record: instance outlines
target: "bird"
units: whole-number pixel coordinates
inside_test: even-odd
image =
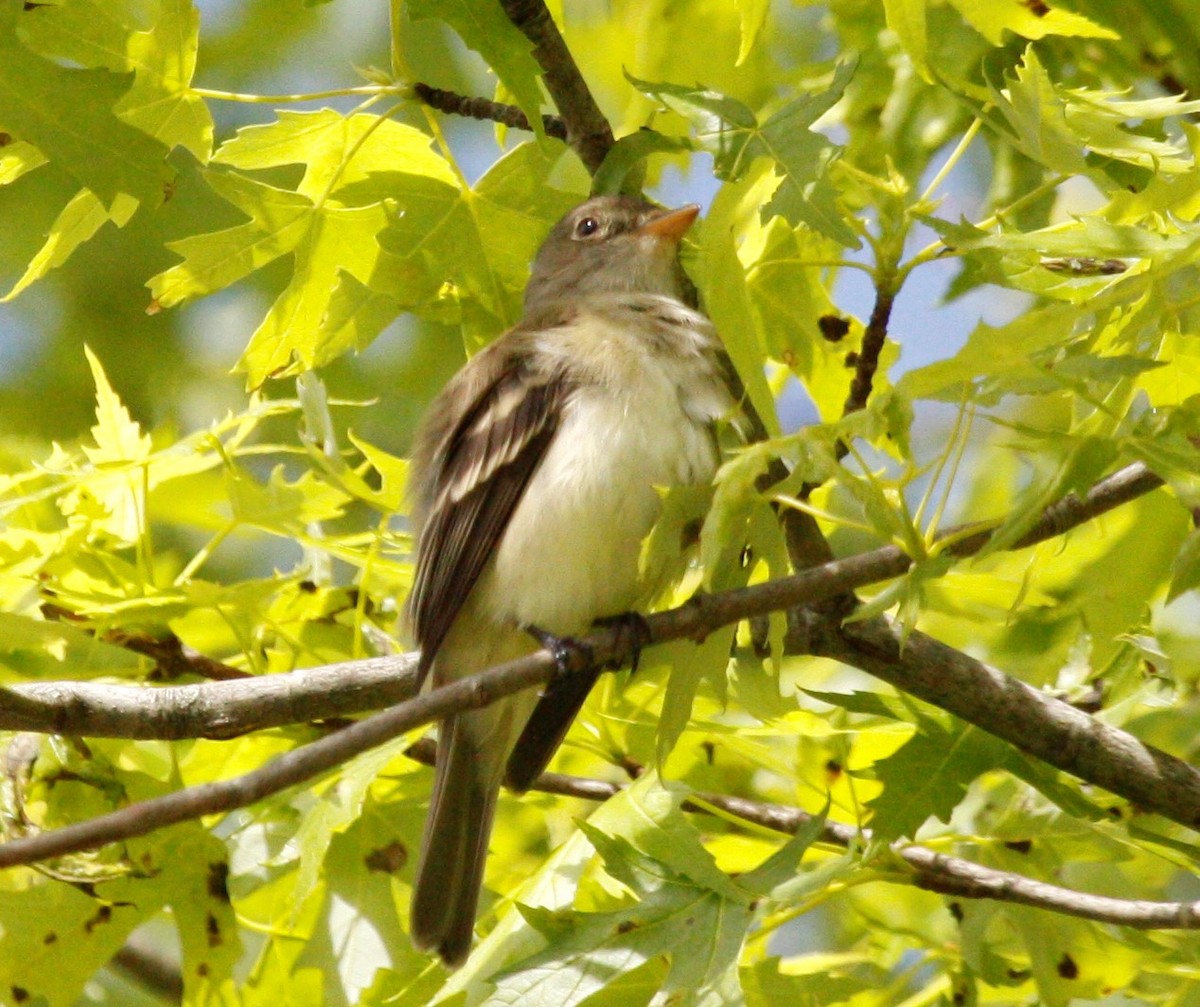
[[[431,404],[414,438],[409,471],[410,527],[415,545],[415,575],[407,606],[423,689],[442,685],[584,633],[596,622],[630,612],[651,590],[639,570],[640,549],[661,510],[660,488],[711,483],[719,461],[716,427],[735,410],[739,386],[711,321],[690,303],[695,293],[679,262],[679,244],[700,213],[695,203],[667,211],[636,196],[594,196],[567,213],[551,230],[534,259],[519,322],[468,361]],[[415,875],[409,922],[412,941],[456,969],[469,955],[497,798],[502,782],[521,792],[543,771],[595,679],[565,677],[542,694],[529,689],[483,708],[449,715],[439,723],[434,783]]]

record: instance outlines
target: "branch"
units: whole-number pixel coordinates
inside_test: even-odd
[[[855,666],[990,733],[1023,752],[1126,799],[1139,807],[1194,829],[1200,828],[1200,770],[1081,710],[915,630],[902,642],[900,633],[883,617],[838,627],[801,611],[792,613],[784,650],[827,657]]]
[[[500,0],[509,20],[534,44],[534,56],[544,72],[544,83],[566,126],[567,142],[577,153],[591,174],[595,173],[614,144],[611,128],[595,101],[543,0]]]
[[[157,950],[144,945],[139,941],[130,940],[116,952],[110,964],[163,1000],[175,1004],[179,1004],[183,1001],[184,987],[179,966]]]
[[[357,660],[286,673],[237,680],[154,688],[70,681],[24,683],[0,689],[0,730],[29,731],[67,735],[172,740],[196,738],[228,739],[252,731],[376,710],[409,698],[414,694],[417,653]]]
[[[913,869],[912,879],[916,886],[930,891],[959,897],[1015,903],[1095,921],[1141,929],[1200,929],[1200,902],[1162,902],[1122,899],[1088,894],[1031,879],[1021,874],[985,867],[961,858],[938,854],[923,846],[891,843],[889,849]],[[735,818],[785,834],[794,834],[813,820],[813,816],[797,808],[712,793],[698,792],[682,806],[687,811],[710,814],[712,806]],[[624,789],[622,785],[596,779],[546,772],[530,788],[542,792],[597,801],[606,801]],[[826,821],[820,838],[825,844],[846,848],[870,842],[872,832],[842,823]],[[422,739],[407,750],[407,755],[426,765],[434,765],[435,745],[430,739]]]
[[[192,787],[64,828],[0,844],[0,867],[29,863],[145,834],[170,824],[247,805],[326,772],[343,762],[410,729],[461,710],[486,706],[500,697],[548,682],[558,671],[551,655],[543,650],[422,695],[280,757],[264,767],[234,779]],[[961,695],[988,684],[1000,697],[1028,703],[1029,715],[1019,726],[980,724],[1026,751],[1033,742],[1050,752],[1052,763],[1088,779],[1071,760],[1074,752],[1090,767],[1106,746],[1125,760],[1120,773],[1108,771],[1105,780],[1133,779],[1140,806],[1186,826],[1200,824],[1200,772],[1120,730],[1094,721],[1087,715],[933,641],[927,643],[940,647],[934,672],[922,667],[913,668],[914,687],[958,705]],[[904,572],[912,560],[891,546],[757,587],[698,597],[676,609],[647,617],[648,643],[705,636],[715,628],[770,611],[795,607],[851,588],[899,564],[888,576]],[[1082,522],[1162,483],[1138,463],[1101,482],[1082,500],[1064,500],[1050,509],[1021,543],[1030,544],[1058,533],[1066,521]],[[847,661],[886,678],[907,666],[893,637],[872,635],[874,622],[853,627],[865,636],[845,652]],[[630,635],[609,627],[582,640],[595,666],[623,665],[630,659]],[[957,543],[955,551],[977,551],[988,540],[986,531]],[[361,662],[323,668],[326,675]],[[574,653],[577,664],[582,661],[583,648]],[[820,640],[832,650],[840,643]],[[829,633],[826,621],[817,630]]]
[[[442,112],[487,121],[493,121],[509,127],[532,132],[532,127],[526,114],[518,106],[494,101],[480,97],[472,97],[437,88],[418,82],[413,85],[413,92],[427,105]],[[566,124],[561,116],[545,115],[541,117],[545,134],[564,141],[568,140]]]
[[[497,666],[484,674],[466,678],[395,706],[312,743],[283,754],[261,768],[235,778],[190,787],[75,824],[0,844],[0,868],[32,863],[147,834],[169,825],[250,805],[287,788],[308,781],[358,755],[416,727],[462,710],[487,706],[503,696],[545,683],[557,671],[553,658],[544,650],[525,658]]]
[[[863,335],[862,344],[855,363],[855,372],[843,410],[843,416],[847,416],[866,407],[868,400],[873,388],[873,379],[877,369],[880,355],[885,344],[891,312],[894,304],[895,294],[890,287],[876,286],[876,298],[870,319]],[[843,454],[849,449],[841,446]]]
[[[24,683],[0,689],[0,730],[139,739],[229,738],[254,730],[366,712],[408,699],[413,693],[415,654],[343,662],[294,672],[235,681],[155,688],[68,681]],[[896,546],[888,546],[845,559],[832,560],[776,581],[711,595],[699,595],[680,607],[647,617],[653,642],[702,637],[724,625],[822,600],[904,574],[913,561]],[[1137,463],[1101,481],[1083,498],[1072,495],[1047,508],[1037,523],[1013,548],[1025,547],[1056,536],[1162,485],[1162,480]],[[988,543],[990,527],[983,525],[973,535],[953,528],[945,536],[962,536],[947,549],[957,556],[970,556]],[[617,634],[604,630],[589,639],[600,643],[597,656],[605,660],[628,660]]]

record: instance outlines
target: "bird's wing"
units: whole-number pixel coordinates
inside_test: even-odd
[[[419,676],[424,677],[452,624],[501,539],[515,509],[560,425],[563,408],[571,388],[569,380],[558,370],[542,371],[531,365],[528,354],[500,352],[477,362],[495,372],[481,382],[464,372],[463,388],[478,385],[478,390],[437,445],[433,445],[425,474],[427,508],[419,539],[416,575],[409,603],[414,634],[422,652]]]

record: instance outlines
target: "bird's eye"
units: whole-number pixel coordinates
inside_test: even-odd
[[[599,229],[599,223],[595,217],[585,217],[577,223],[575,230],[576,237],[583,238],[589,237],[596,233]]]

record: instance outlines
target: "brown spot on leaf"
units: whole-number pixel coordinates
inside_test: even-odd
[[[851,326],[847,320],[836,315],[823,315],[818,320],[818,328],[823,338],[830,342],[838,342],[846,336]]]
[[[964,918],[964,913],[961,905],[958,901],[953,901],[948,904],[948,910],[953,919],[960,924]]]
[[[1004,844],[1005,847],[1021,854],[1028,854],[1032,847],[1032,841],[1025,838],[1025,840],[1006,841]]]
[[[844,358],[844,366],[848,368],[852,368],[856,367],[859,359],[859,354],[855,351],[849,351]]]
[[[219,947],[223,942],[219,922],[213,913],[209,912],[206,917],[206,932],[207,942],[209,947]]]
[[[230,901],[227,884],[229,873],[228,864],[223,861],[209,863],[207,879],[207,888],[209,896],[225,903]]]
[[[0,131],[0,148],[7,146],[13,142],[13,137],[7,132]]]
[[[629,920],[625,920],[618,924],[617,929],[617,934],[625,934],[637,929],[637,924]]]
[[[831,781],[838,779],[843,771],[843,767],[839,760],[830,757],[826,762],[824,767],[827,775],[827,779]]]
[[[406,846],[398,841],[394,841],[388,845],[374,849],[364,858],[366,866],[370,871],[391,874],[397,873],[406,865],[408,858],[408,852]]]
[[[196,968],[196,972],[199,977],[204,978],[208,976],[209,970],[207,963],[201,961]]]
[[[49,931],[43,938],[43,945],[53,945],[58,939],[58,935],[53,931]]]
[[[103,905],[97,911],[95,915],[84,923],[84,928],[86,932],[90,934],[97,926],[105,924],[111,920],[112,914],[112,908],[107,905]]]
[[[24,1003],[30,999],[30,994],[25,988],[15,985],[10,988],[14,1003]]]
[[[1077,979],[1079,974],[1078,966],[1070,955],[1064,952],[1062,957],[1056,966],[1056,970],[1061,978],[1072,980]]]
[[[1029,10],[1037,17],[1044,17],[1050,13],[1050,8],[1041,0],[1025,0],[1024,5]]]

